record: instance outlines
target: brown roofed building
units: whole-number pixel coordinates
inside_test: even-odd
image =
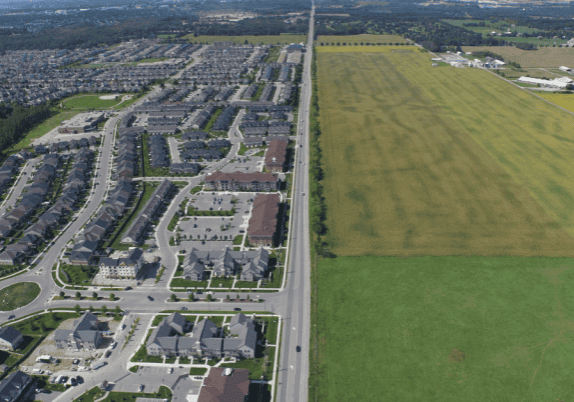
[[[275,139],[268,142],[268,149],[265,156],[265,167],[268,171],[277,172],[283,172],[284,166],[286,159],[287,146],[287,142]]]
[[[273,237],[275,233],[277,225],[277,219],[279,208],[280,198],[278,194],[260,194],[256,196],[253,205],[252,216],[249,221],[248,234],[250,243],[254,245],[262,245],[271,246],[273,241]]]
[[[208,376],[205,379],[204,383],[199,395],[198,402],[244,402],[248,394],[250,382],[248,378],[249,374],[249,370],[245,369],[234,369],[218,367],[212,367]]]
[[[205,181],[206,187],[209,190],[227,191],[230,190],[235,191],[239,190],[260,191],[273,191],[279,189],[279,180],[274,174],[257,172],[249,173],[238,172],[230,173],[223,173],[218,171],[206,177]]]

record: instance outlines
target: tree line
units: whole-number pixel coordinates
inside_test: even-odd
[[[0,116],[4,115],[6,117],[0,118],[0,147],[4,152],[14,144],[24,138],[29,131],[52,115],[50,106],[47,102],[37,106],[24,107],[19,105],[3,105],[0,109]],[[4,153],[3,157],[9,156]],[[8,114],[7,110],[11,110]]]

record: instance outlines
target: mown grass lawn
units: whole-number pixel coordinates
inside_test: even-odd
[[[10,325],[20,331],[25,335],[44,335],[58,328],[61,322],[71,318],[76,318],[81,316],[77,313],[52,312],[45,314],[31,316],[25,320],[11,324]]]
[[[67,108],[78,109],[106,109],[111,108],[120,103],[124,94],[118,94],[115,99],[100,99],[100,97],[105,95],[97,94],[99,95],[81,95],[74,97],[68,99],[63,102],[63,106]],[[116,95],[116,94],[109,94],[112,95]]]
[[[40,286],[33,282],[21,282],[9,286],[0,290],[0,311],[11,311],[29,304],[40,294],[41,290]]]
[[[477,69],[433,68],[428,53],[318,53],[318,85],[322,134],[320,138],[326,177],[323,184],[327,207],[328,238],[336,255],[379,255],[402,256],[438,255],[529,256],[574,256],[574,180],[574,142],[571,138],[573,116],[498,78],[488,72]]]
[[[322,261],[318,265],[318,309],[315,321],[319,334],[317,355],[313,349],[310,354],[319,358],[319,366],[311,368],[311,387],[318,390],[317,401],[340,401],[341,395],[351,401],[464,401],[469,402],[500,401],[520,401],[524,402],[568,400],[573,391],[571,379],[574,374],[574,261],[564,258],[512,258],[432,257],[410,258],[378,257],[341,257]],[[316,400],[313,391],[308,399]]]

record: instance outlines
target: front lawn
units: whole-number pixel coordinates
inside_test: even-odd
[[[141,362],[156,363],[163,363],[163,358],[160,356],[151,356],[147,354],[147,351],[145,345],[142,345],[136,354],[132,357],[131,362],[137,363]]]

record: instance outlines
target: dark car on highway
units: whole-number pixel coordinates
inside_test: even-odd
[[[150,301],[154,301],[154,298],[151,296],[147,296],[147,297]]]
[[[299,346],[297,346],[296,349],[297,352],[301,352],[301,347]]]

